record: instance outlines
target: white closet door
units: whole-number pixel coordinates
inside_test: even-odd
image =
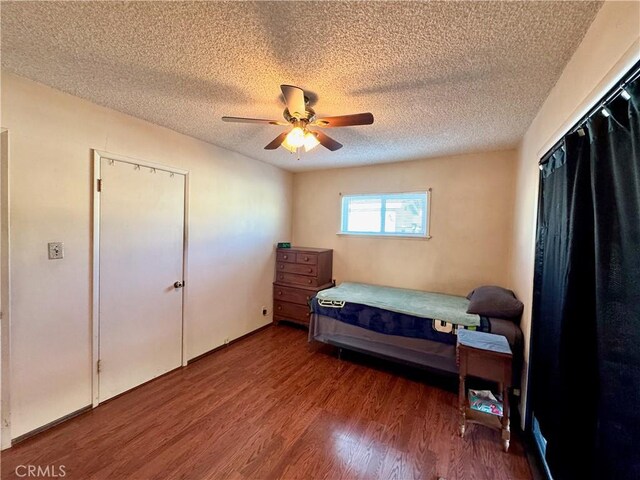
[[[99,401],[103,401],[165,373],[181,365],[182,351],[182,313],[183,297],[182,288],[173,285],[183,280],[184,205],[185,197],[185,176],[178,174],[103,158],[101,162],[100,250],[99,347],[100,370],[99,375]]]

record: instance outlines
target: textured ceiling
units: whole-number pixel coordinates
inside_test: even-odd
[[[602,4],[588,1],[494,2],[8,2],[2,1],[2,66],[10,71],[123,112],[291,170],[380,163],[516,146]],[[345,146],[333,154],[320,146],[298,159],[283,149],[262,150],[285,127],[222,123],[221,115],[281,119],[283,107],[279,92],[280,83],[295,84],[309,91],[319,116],[372,111],[375,125],[324,130]]]

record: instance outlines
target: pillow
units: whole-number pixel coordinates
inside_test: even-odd
[[[514,292],[498,286],[481,286],[470,292],[467,297],[470,301],[468,308],[467,313],[472,314],[476,314],[489,317],[493,317],[513,320],[514,319],[519,319],[523,311],[523,303],[516,298]]]

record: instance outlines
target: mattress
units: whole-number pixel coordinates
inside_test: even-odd
[[[330,306],[326,304],[320,298],[314,298],[311,303],[311,309],[312,313],[323,315],[351,325],[384,334],[431,340],[452,345],[456,343],[456,332],[458,328],[468,328],[489,333],[491,329],[488,318],[479,316],[478,326],[465,327],[441,320],[435,320],[431,318],[426,318],[358,303],[345,302],[338,306]]]
[[[329,308],[340,308],[346,304],[356,304],[420,318],[436,319],[456,325],[471,326],[478,326],[480,322],[480,315],[467,313],[469,300],[463,297],[431,292],[358,283],[344,282],[338,286],[318,292],[316,303]]]

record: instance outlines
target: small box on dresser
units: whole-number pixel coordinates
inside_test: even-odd
[[[293,247],[284,249],[277,249],[276,258],[275,278],[273,295],[274,301],[274,323],[281,321],[287,321],[308,326],[310,317],[309,302],[319,291],[333,286],[332,279],[332,269],[333,251],[328,249],[301,247]]]

